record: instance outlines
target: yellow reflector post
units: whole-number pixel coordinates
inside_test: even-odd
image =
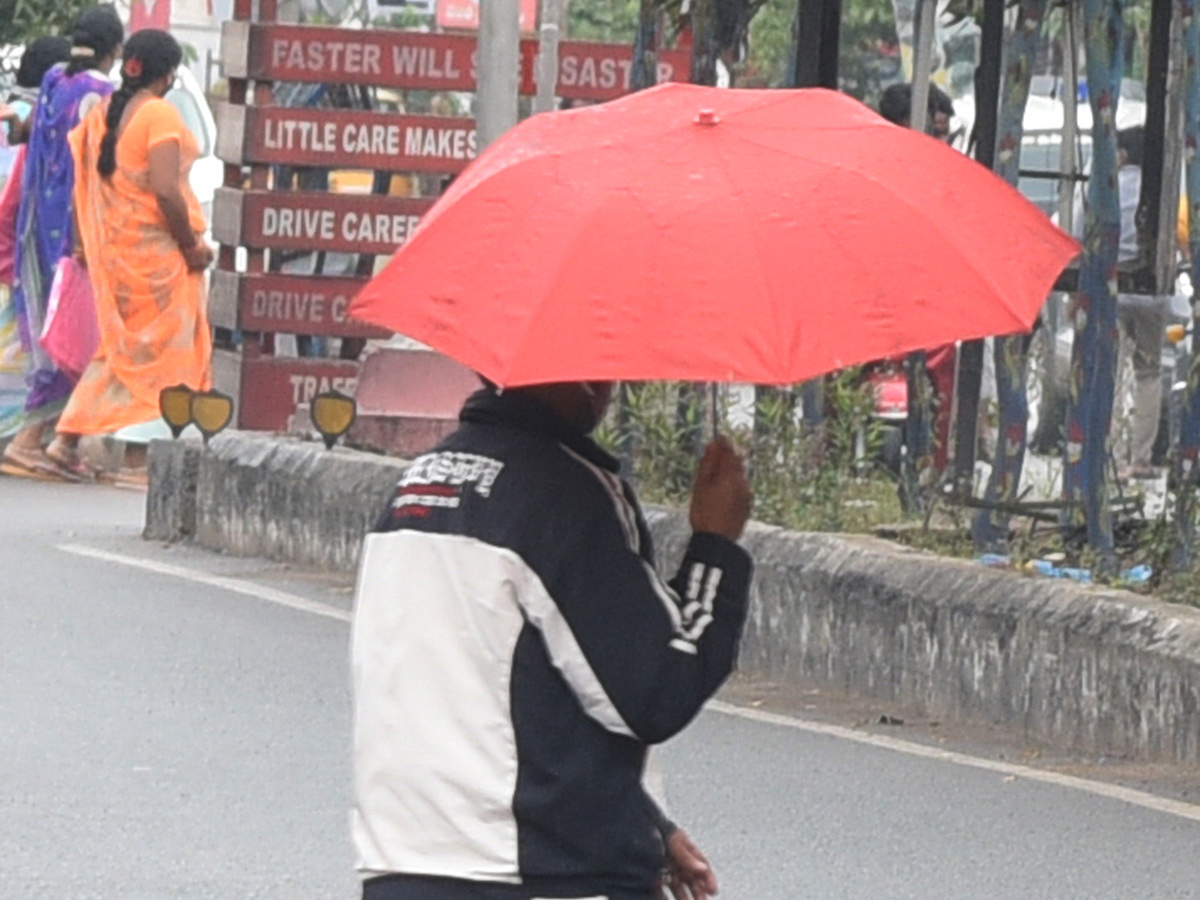
[[[332,448],[337,440],[349,430],[356,418],[356,404],[353,399],[337,391],[331,391],[316,395],[312,400],[310,406],[310,417],[315,428],[321,435],[328,450]]]
[[[160,392],[159,405],[161,414],[171,430],[174,438],[178,438],[182,432],[192,420],[191,405],[194,391],[186,385],[182,384],[166,388]]]
[[[233,400],[229,396],[217,391],[209,391],[194,393],[191,399],[191,420],[203,434],[206,445],[211,437],[224,429],[230,423],[233,413]]]

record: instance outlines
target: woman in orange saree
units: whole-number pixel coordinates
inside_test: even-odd
[[[96,107],[69,136],[76,172],[74,202],[80,242],[93,286],[101,345],[73,392],[58,425],[59,436],[72,450],[80,435],[108,433],[158,420],[161,389],[181,383],[200,391],[210,387],[211,337],[207,320],[204,272],[214,256],[201,237],[206,227],[201,209],[188,184],[187,175],[200,150],[177,109],[164,99],[182,57],[178,43],[166,31],[146,30],[133,35],[125,45],[121,86],[106,104]]]

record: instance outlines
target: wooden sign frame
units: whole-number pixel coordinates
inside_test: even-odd
[[[318,26],[267,24],[233,21],[223,24],[221,61],[226,77],[272,81],[349,84],[416,90],[465,92],[475,90],[476,38],[468,35],[440,34],[385,29],[357,30]],[[629,93],[634,50],[630,45],[580,41],[562,41],[559,46],[559,78],[556,95],[571,100],[604,101]],[[688,80],[690,55],[685,51],[664,50],[658,52],[659,82]],[[539,42],[528,38],[521,42],[520,92],[524,95],[536,94],[535,63]]]
[[[345,252],[390,256],[406,241],[420,218],[434,203],[434,199],[295,191],[241,190],[222,187],[216,191],[213,208],[212,234],[221,244],[258,248]]]
[[[227,163],[294,165],[333,169],[352,168],[378,171],[452,174],[463,170],[476,155],[475,123],[472,119],[353,110],[280,107],[253,107],[224,103],[217,108],[218,132],[216,156]]]

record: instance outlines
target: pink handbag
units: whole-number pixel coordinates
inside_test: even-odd
[[[73,378],[78,379],[95,355],[99,345],[99,332],[93,290],[88,273],[73,257],[64,257],[58,262],[50,292],[45,325],[39,341],[55,365]]]

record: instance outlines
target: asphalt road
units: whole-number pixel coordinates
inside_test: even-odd
[[[177,898],[351,898],[356,893],[347,834],[349,702],[346,664],[348,590],[335,582],[277,566],[145,543],[138,538],[142,497],[105,488],[42,485],[0,480],[0,898],[120,898],[126,900]],[[729,900],[901,900],[1145,900],[1200,897],[1200,821],[1074,788],[712,711],[663,753],[672,810],[714,860]]]

